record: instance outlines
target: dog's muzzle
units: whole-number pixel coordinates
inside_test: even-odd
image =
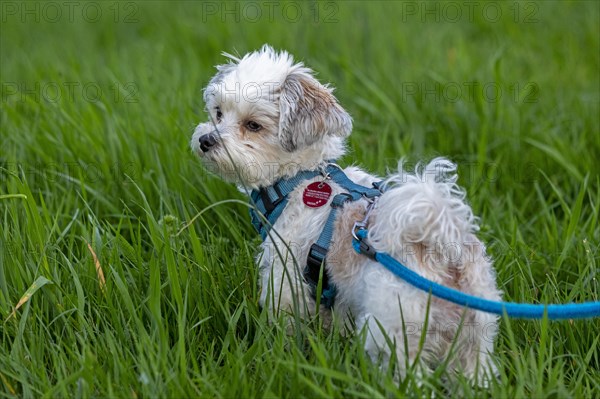
[[[208,152],[210,148],[215,146],[217,143],[217,138],[216,134],[212,133],[207,134],[203,135],[199,138],[200,148],[204,153]]]

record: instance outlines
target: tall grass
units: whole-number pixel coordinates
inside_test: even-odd
[[[339,100],[354,117],[355,127],[343,165],[358,163],[382,175],[402,157],[411,162],[443,154],[460,163],[461,183],[482,223],[482,238],[488,243],[506,300],[540,303],[598,300],[600,178],[597,161],[600,157],[599,4],[592,2],[473,2],[472,14],[462,2],[438,3],[402,2],[276,3],[272,15],[260,1],[260,18],[242,2],[79,2],[71,14],[59,1],[60,18],[43,2],[2,2],[0,41],[2,95],[0,171],[0,396],[11,397],[369,397],[448,395],[508,397],[596,397],[600,395],[599,320],[540,321],[502,320],[496,355],[501,377],[487,389],[471,388],[467,382],[445,385],[442,369],[418,384],[413,375],[398,384],[366,358],[361,347],[363,337],[325,332],[317,323],[295,324],[296,334],[287,334],[285,320],[270,324],[258,305],[257,273],[253,260],[258,239],[250,226],[245,205],[227,199],[245,200],[237,190],[205,172],[187,148],[194,124],[204,119],[201,91],[222,59],[221,51],[245,53],[266,43],[288,50],[317,70],[322,81],[334,83]],[[193,224],[177,236],[182,226],[201,212]]]

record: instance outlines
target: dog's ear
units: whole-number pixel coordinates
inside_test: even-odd
[[[346,137],[352,132],[352,120],[349,114],[341,107],[332,93],[332,89],[319,83],[311,74],[309,68],[300,68],[288,75],[281,88],[279,102],[280,113],[279,130],[279,138],[285,150],[292,151],[315,142],[325,135],[331,135]]]

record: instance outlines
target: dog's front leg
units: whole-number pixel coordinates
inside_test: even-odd
[[[260,270],[261,294],[259,302],[262,308],[267,308],[271,317],[276,318],[283,313],[291,314],[305,320],[309,318],[315,314],[316,303],[310,294],[310,290],[303,278],[301,269],[297,262],[292,259],[288,259],[284,262],[279,259],[270,259],[264,257],[260,263]]]

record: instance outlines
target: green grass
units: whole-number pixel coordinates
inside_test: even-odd
[[[295,324],[295,334],[287,335],[283,321],[270,325],[257,305],[258,291],[253,258],[258,241],[242,203],[220,201],[243,198],[234,188],[206,174],[187,147],[194,124],[204,119],[201,90],[223,59],[221,51],[245,53],[267,42],[287,49],[318,71],[320,79],[335,84],[340,101],[354,117],[355,127],[343,165],[358,163],[381,175],[403,156],[410,162],[445,154],[460,163],[461,183],[482,223],[482,237],[489,245],[506,300],[540,303],[599,300],[600,126],[599,4],[594,2],[499,3],[501,17],[478,1],[472,14],[460,3],[293,3],[303,12],[296,22],[293,10],[277,2],[271,22],[265,5],[259,19],[241,3],[207,3],[212,7],[240,7],[239,23],[235,14],[212,15],[214,9],[191,2],[96,2],[102,17],[78,3],[70,20],[68,7],[61,6],[62,18],[42,3],[1,2],[1,12],[0,295],[0,397],[328,397],[453,396],[456,390],[468,397],[600,397],[600,321],[540,321],[502,320],[495,359],[502,375],[489,389],[471,389],[465,381],[451,388],[442,384],[442,369],[417,386],[412,374],[399,385],[367,360],[361,348],[361,337],[325,333],[317,323]],[[104,287],[99,280],[92,252],[96,254],[106,282]],[[204,209],[192,226],[178,235],[172,234]],[[455,21],[456,12],[446,4],[457,4],[463,16]],[[25,293],[28,300],[14,310]]]

